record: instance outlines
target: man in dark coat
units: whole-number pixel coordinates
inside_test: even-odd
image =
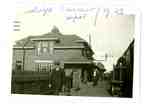
[[[98,84],[99,76],[99,68],[95,66],[93,73],[93,86],[96,86]]]
[[[50,75],[50,80],[49,78],[50,82],[49,87],[51,88],[52,94],[57,95],[59,95],[59,91],[60,93],[64,84],[64,80],[65,76],[63,69],[61,69],[59,62],[55,62],[55,67],[52,71]]]
[[[66,95],[70,95],[70,93],[72,86],[73,74],[72,69],[65,69],[65,89]]]

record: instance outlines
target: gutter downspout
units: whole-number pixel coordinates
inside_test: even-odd
[[[26,44],[30,41],[27,39],[28,40],[24,43],[23,48],[23,66],[22,71],[24,72],[25,60],[25,53],[26,55],[25,48]]]

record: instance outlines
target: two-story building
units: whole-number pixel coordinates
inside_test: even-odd
[[[29,36],[23,39],[16,41],[16,43],[13,47],[13,63],[12,67],[13,71],[12,75],[12,90],[16,90],[17,85],[13,81],[27,81],[40,79],[41,80],[46,80],[46,78],[48,78],[49,71],[50,73],[53,68],[54,64],[55,61],[59,61],[61,65],[62,68],[64,68],[64,71],[70,70],[75,73],[74,74],[74,80],[76,79],[76,80],[81,79],[82,71],[86,70],[84,69],[90,70],[91,64],[92,66],[93,59],[92,55],[94,54],[90,46],[85,40],[80,37],[76,35],[65,35],[61,33],[57,27],[54,27],[51,31],[51,32],[41,35],[35,36]],[[73,85],[77,84],[74,81]],[[37,76],[38,73],[38,78]]]
[[[13,70],[15,70],[18,68],[22,71],[33,71],[37,72],[42,71],[42,72],[46,71],[50,71],[52,69],[54,61],[60,61],[62,65],[63,68],[63,65],[66,69],[67,67],[80,68],[84,66],[85,65],[90,65],[93,59],[92,54],[93,56],[93,52],[92,50],[86,41],[80,37],[76,35],[64,35],[60,33],[57,27],[54,27],[51,31],[51,32],[41,35],[37,36],[30,36],[21,40],[17,41],[15,45],[13,47]]]

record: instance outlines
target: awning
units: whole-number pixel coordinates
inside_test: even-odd
[[[12,48],[15,49],[24,49],[22,48],[27,49],[34,49],[36,47],[26,47],[28,46],[23,47],[19,46],[21,47],[17,46],[19,47],[16,46]]]
[[[69,64],[91,64],[93,62],[91,61],[60,61],[60,63]],[[34,60],[35,63],[54,63],[54,60]]]
[[[35,63],[54,63],[54,61],[52,60],[34,60]]]
[[[65,64],[91,64],[93,62],[91,61],[64,61]]]
[[[35,41],[44,41],[42,40],[46,41],[44,40],[49,41],[56,41],[60,39],[56,38],[46,38],[40,37],[38,38],[33,38],[30,40]]]

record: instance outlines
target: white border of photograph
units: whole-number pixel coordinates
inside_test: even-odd
[[[11,65],[12,59],[11,61],[12,55],[12,48],[9,42],[12,40],[9,40],[8,35],[6,38],[2,38],[5,40],[3,42],[7,41],[7,42],[3,44],[7,45],[3,47],[2,50],[3,51],[4,49],[4,52],[8,52],[9,53],[4,53],[1,55],[5,57],[4,58],[6,58],[4,62],[1,61],[1,66],[4,63],[8,65],[4,65],[2,68],[6,73],[4,74],[9,74],[9,77],[7,79],[3,77],[1,78],[7,83],[3,85],[7,87],[7,91],[5,88],[4,94],[8,96],[7,98],[10,105],[13,104],[20,104],[22,105],[27,103],[30,104],[46,104],[50,105],[52,103],[60,103],[58,104],[64,103],[68,103],[68,102],[73,104],[76,103],[114,103],[119,103],[117,102],[124,103],[134,103],[139,101],[140,97],[140,82],[141,84],[140,71],[140,50],[141,46],[140,45],[140,33],[141,27],[140,29],[141,23],[141,15],[140,11],[136,9],[132,9],[131,7],[125,6],[126,7],[121,6],[121,8],[126,8],[127,12],[126,14],[134,13],[136,15],[135,20],[135,33],[134,38],[135,36],[135,41],[134,62],[134,79],[133,98],[115,98],[109,97],[111,98],[105,97],[82,97],[58,96],[54,96],[36,95],[13,95],[10,94],[10,90],[11,72]],[[7,25],[9,26],[8,30],[11,31],[11,25]],[[11,17],[9,21],[10,22],[12,21]],[[12,12],[14,11],[13,9]],[[8,23],[10,24],[12,23]],[[5,59],[1,59],[3,60]],[[11,14],[12,16],[12,13]],[[9,73],[8,72],[9,70]]]

